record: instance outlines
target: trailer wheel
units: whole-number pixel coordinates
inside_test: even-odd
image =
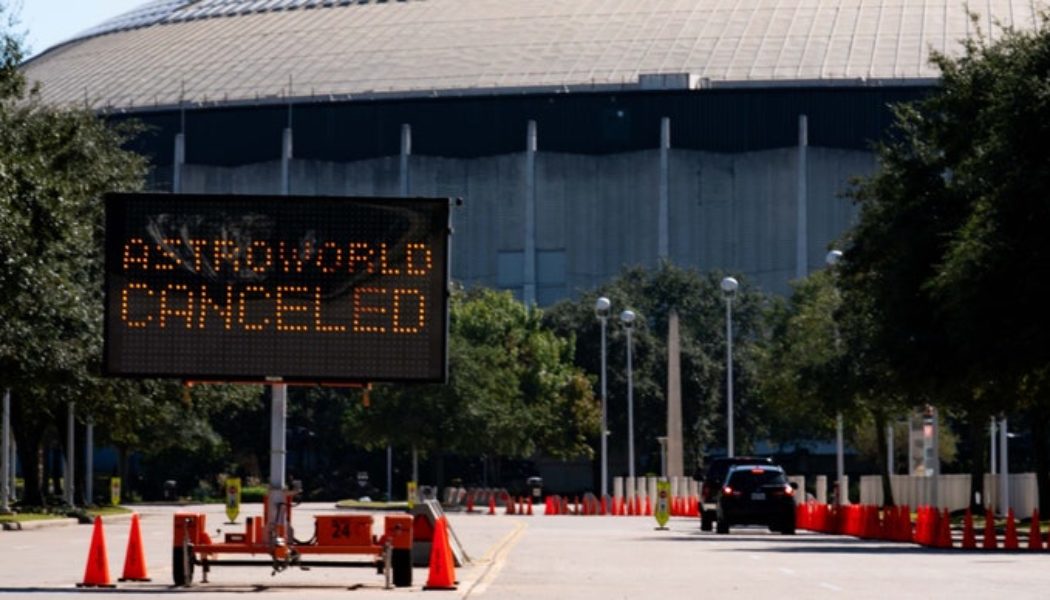
[[[412,561],[410,549],[393,549],[391,558],[392,574],[393,583],[395,587],[410,587],[412,584]]]
[[[192,550],[185,546],[178,546],[173,548],[172,572],[173,576],[173,585],[181,587],[192,585],[194,566],[193,555]]]

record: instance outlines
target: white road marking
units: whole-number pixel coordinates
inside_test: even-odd
[[[787,575],[795,575],[796,571],[792,569],[784,567],[780,567],[779,570],[783,573]]]
[[[819,586],[826,589],[834,591],[843,591],[843,588],[834,585],[826,582],[820,582]]]

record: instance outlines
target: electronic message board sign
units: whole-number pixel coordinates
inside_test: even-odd
[[[270,379],[322,383],[390,381],[442,382],[447,378],[449,199],[432,199],[142,194],[112,194],[106,196],[106,300],[104,368],[107,375],[131,377],[170,377],[202,381],[260,381]]]

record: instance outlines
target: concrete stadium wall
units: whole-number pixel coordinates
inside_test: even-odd
[[[796,223],[799,150],[795,147],[728,155],[671,148],[668,155],[669,255],[679,266],[723,270],[743,274],[768,291],[785,294],[796,272]],[[537,300],[543,306],[596,286],[617,274],[624,266],[657,264],[660,150],[607,155],[584,155],[536,152],[535,167]],[[512,289],[522,296],[526,222],[526,153],[466,159],[409,156],[410,196],[462,196],[465,204],[454,211],[453,278],[467,284]],[[807,269],[822,269],[828,244],[841,235],[854,219],[855,210],[843,196],[850,178],[874,171],[874,156],[868,152],[809,147],[807,154]],[[400,188],[399,156],[345,163],[291,160],[290,188],[291,194],[396,196]],[[275,161],[238,167],[183,165],[182,192],[274,194],[280,190],[281,162]]]

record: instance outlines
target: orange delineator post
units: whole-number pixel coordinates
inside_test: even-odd
[[[994,517],[990,508],[987,508],[985,517],[984,536],[982,546],[985,549],[993,549],[997,548],[997,541],[994,523]]]
[[[972,513],[969,507],[967,508],[964,518],[964,526],[962,543],[961,547],[965,549],[976,549],[976,541]]]
[[[138,513],[133,513],[131,519],[130,530],[122,576],[118,581],[132,581],[147,582],[151,581],[147,573],[146,561],[144,551]]]
[[[1014,512],[1011,507],[1008,512],[1003,548],[1011,550],[1015,550],[1019,548],[1019,542],[1017,532]]]
[[[1042,550],[1043,546],[1039,512],[1038,507],[1033,510],[1028,539],[1028,548],[1031,550]]]
[[[101,587],[110,588],[117,587],[111,582],[108,564],[108,554],[106,548],[102,521],[101,517],[95,517],[90,547],[83,582],[75,584],[79,587]]]
[[[496,515],[496,509],[495,496],[491,495],[489,499],[489,510],[488,515]]]
[[[953,548],[953,541],[951,531],[950,513],[947,508],[945,508],[941,517],[937,543],[937,548]]]

